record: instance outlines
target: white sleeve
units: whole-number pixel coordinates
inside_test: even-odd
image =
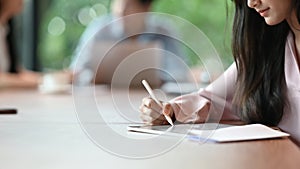
[[[171,104],[174,110],[175,116],[177,121],[185,123],[203,121],[198,113],[205,105],[210,104],[209,115],[209,120],[237,120],[239,119],[237,115],[232,108],[232,101],[235,89],[236,77],[237,72],[235,64],[232,64],[219,78],[204,89],[202,89],[197,92],[181,96],[174,99],[170,101]]]

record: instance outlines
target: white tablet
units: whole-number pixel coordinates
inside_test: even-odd
[[[223,124],[211,123],[207,123],[203,124],[196,124],[194,125],[190,124],[176,125],[172,127],[168,125],[160,126],[129,126],[127,130],[134,132],[138,132],[155,134],[159,134],[177,136],[187,136],[188,139],[193,140],[200,141],[223,142],[227,142],[246,141],[253,140],[270,139],[286,137],[290,136],[289,134],[278,130],[273,129],[267,126],[260,124],[256,124],[242,125],[236,126]]]
[[[128,125],[127,130],[131,132],[136,132],[153,134],[162,135],[162,134],[166,135],[179,136],[187,135],[189,134],[191,130],[201,130],[212,131],[216,129],[228,127],[232,126],[232,125],[213,123],[205,123],[203,124],[178,124],[173,126],[173,127],[170,125],[159,125],[155,126],[149,125],[139,126],[141,125],[133,126],[129,126]]]

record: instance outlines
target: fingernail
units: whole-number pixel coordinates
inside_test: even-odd
[[[151,107],[151,99],[150,101],[149,99],[145,101],[145,105],[148,107]]]

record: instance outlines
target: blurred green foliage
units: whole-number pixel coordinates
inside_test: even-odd
[[[39,34],[40,40],[39,38],[38,54],[41,59],[43,67],[47,69],[60,69],[65,68],[70,64],[71,57],[81,35],[86,27],[80,19],[80,15],[85,12],[87,13],[85,9],[89,9],[98,3],[97,10],[88,11],[89,14],[93,16],[97,16],[105,14],[109,9],[110,0],[50,0],[47,5],[47,9],[43,12]],[[203,31],[212,42],[219,53],[223,63],[226,67],[232,62],[232,58],[230,50],[231,17],[232,11],[231,2],[227,2],[226,0],[189,0],[185,1],[175,0],[156,0],[153,6],[153,11],[171,14],[187,20]],[[191,66],[202,64],[191,51],[187,50]],[[58,33],[51,33],[51,29],[57,29]],[[226,16],[226,9],[229,9],[229,17]],[[230,4],[228,8],[226,8],[226,3]],[[188,34],[190,32],[184,32]],[[52,22],[52,27],[50,26]]]

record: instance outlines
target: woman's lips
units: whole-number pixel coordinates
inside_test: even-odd
[[[266,16],[268,11],[270,8],[268,8],[261,10],[257,10],[257,11],[261,16],[265,17]]]

